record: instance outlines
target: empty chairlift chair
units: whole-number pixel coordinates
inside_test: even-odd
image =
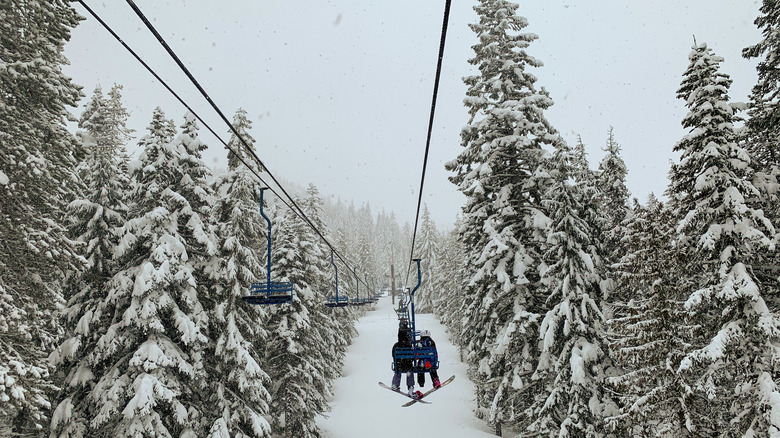
[[[403,294],[399,295],[399,300],[397,308],[395,309],[399,322],[399,326],[409,326],[409,311],[408,302],[406,302]]]
[[[267,273],[266,282],[252,282],[250,289],[250,294],[241,298],[246,302],[250,304],[260,305],[269,304],[280,304],[292,302],[293,297],[293,284],[290,282],[271,282],[271,244],[272,240],[271,231],[271,220],[264,214],[263,207],[263,192],[268,188],[261,188],[260,197],[260,212],[262,216],[266,221],[268,226]]]
[[[355,269],[353,269],[353,274],[355,278],[356,284],[356,297],[352,299],[349,301],[349,305],[354,306],[362,306],[366,304],[366,302],[362,299],[360,299],[359,294],[359,279],[358,277]]]
[[[378,300],[378,295],[375,291],[374,293],[370,293],[368,294],[368,298],[366,299],[367,303],[376,303]],[[371,290],[376,291],[376,288],[373,281],[369,282],[369,280],[366,273],[365,279],[369,287],[370,292]]]
[[[331,263],[334,268],[335,272],[335,296],[328,297],[325,305],[332,308],[339,307],[345,307],[349,305],[349,296],[344,296],[340,297],[338,293],[338,271],[333,259],[333,250],[331,250]]]

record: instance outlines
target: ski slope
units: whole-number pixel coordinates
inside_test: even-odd
[[[452,438],[471,437],[495,437],[485,423],[474,416],[473,409],[474,383],[467,378],[465,364],[459,362],[457,348],[450,342],[443,326],[430,314],[416,316],[417,330],[429,329],[437,346],[440,361],[439,376],[442,381],[455,374],[456,378],[453,382],[432,394],[426,399],[432,403],[428,405],[418,403],[409,407],[400,407],[411,399],[379,387],[378,381],[390,384],[393,375],[391,349],[397,338],[398,322],[390,297],[382,297],[376,305],[376,310],[369,312],[357,322],[356,328],[359,334],[348,351],[341,377],[334,382],[334,397],[330,400],[331,412],[316,419],[324,438],[395,438],[407,436],[446,437]],[[430,376],[426,376],[426,384],[423,391],[431,388]],[[406,389],[404,376],[401,389]]]

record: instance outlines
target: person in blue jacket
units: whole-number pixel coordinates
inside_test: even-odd
[[[422,330],[420,340],[421,345],[425,347],[431,347],[436,349],[436,345],[430,336],[430,330]],[[430,368],[429,372],[431,376],[434,388],[439,388],[441,385],[437,371],[435,367],[435,364],[425,363],[426,368]],[[418,383],[420,387],[424,387],[425,381],[425,372],[420,372],[417,376]],[[438,355],[436,351],[435,361],[438,361]]]

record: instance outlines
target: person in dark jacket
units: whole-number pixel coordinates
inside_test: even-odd
[[[435,351],[436,345],[430,336],[430,330],[422,330],[420,340],[421,345],[425,347],[432,347]],[[437,371],[434,364],[430,364],[426,363],[426,368],[430,365],[430,373],[432,380],[434,388],[440,387],[441,385]],[[425,381],[425,371],[417,374],[417,380],[420,387],[424,387]],[[438,355],[436,352],[436,360],[438,360]]]
[[[412,359],[401,359],[395,360],[397,349],[410,349],[412,346],[408,330],[401,326],[398,332],[398,341],[393,345],[392,352],[395,364],[395,370],[392,382],[392,389],[396,391],[400,391],[401,373],[407,373],[406,382],[409,396],[415,398],[420,398],[423,393],[414,390],[414,374],[412,371]]]

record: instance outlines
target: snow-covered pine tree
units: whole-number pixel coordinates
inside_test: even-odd
[[[617,407],[606,393],[604,385],[606,369],[609,365],[608,347],[599,300],[600,294],[598,269],[587,249],[591,246],[592,232],[581,216],[584,209],[582,190],[571,179],[571,150],[560,140],[548,167],[553,181],[544,203],[550,213],[552,224],[545,256],[550,266],[543,274],[543,282],[549,293],[547,304],[550,308],[541,322],[538,333],[540,338],[538,364],[525,390],[535,395],[533,404],[526,410],[522,427],[526,436],[569,436],[592,437],[604,436],[604,416],[617,414]]]
[[[582,138],[578,135],[576,144],[571,153],[571,177],[581,190],[584,209],[582,213],[582,218],[588,225],[592,231],[591,244],[587,251],[594,260],[595,264],[605,271],[597,273],[602,277],[601,289],[603,296],[608,296],[613,286],[612,280],[607,274],[608,265],[602,259],[606,244],[603,237],[606,224],[604,212],[603,201],[598,185],[600,173],[591,169],[589,163]]]
[[[229,168],[237,168],[241,163],[240,158],[255,167],[256,172],[264,171],[259,164],[250,159],[251,155],[246,149],[243,142],[236,135],[231,129],[230,131],[230,139],[228,142],[229,149],[228,154],[228,164]],[[252,122],[247,117],[247,113],[243,108],[239,108],[234,115],[232,123],[233,127],[240,135],[240,136],[250,147],[254,152],[255,140],[249,132],[252,126]]]
[[[100,85],[97,84],[90,99],[85,105],[78,122],[78,127],[86,131],[90,138],[82,142],[93,149],[108,149],[107,145],[110,140],[106,134],[109,129],[109,123],[107,119],[107,102]]]
[[[406,259],[409,253],[406,249],[412,242],[403,240],[401,230],[394,212],[391,211],[388,224],[389,230],[388,234],[389,240],[387,244],[390,253],[388,260],[388,264],[385,268],[388,276],[388,286],[391,286],[390,275],[390,263],[394,267],[396,291],[402,287],[408,261]]]
[[[199,150],[199,141],[192,137],[192,125],[185,123],[185,133],[175,142],[171,142],[174,131],[173,124],[158,107],[148,128],[149,133],[139,142],[144,148],[132,176],[133,188],[129,213],[115,256],[119,269],[112,279],[105,305],[114,309],[109,325],[91,328],[99,337],[93,356],[102,366],[94,371],[96,383],[90,394],[94,413],[89,424],[92,435],[147,437],[192,437],[205,435],[205,375],[202,356],[206,345],[207,316],[200,302],[203,285],[198,284],[196,272],[203,269],[203,253],[208,254],[213,244],[200,212],[206,205],[199,205],[209,191],[204,178],[196,179],[200,172],[193,164],[193,152]]]
[[[439,254],[438,232],[435,224],[430,215],[427,205],[423,205],[422,219],[417,239],[417,247],[415,251],[415,257],[421,259],[421,286],[415,294],[415,313],[434,313],[433,303],[438,295],[439,291],[434,288],[434,284],[432,280],[435,274],[435,266],[437,266],[437,258]]]
[[[124,197],[129,190],[129,157],[126,147],[127,142],[132,138],[132,130],[127,127],[127,121],[129,113],[122,103],[121,85],[115,84],[108,93],[108,97],[104,96],[100,85],[96,86],[92,96],[80,116],[78,126],[85,131],[76,133],[90,138],[82,138],[82,144],[89,145],[94,148],[103,149],[111,151],[119,165],[119,172],[116,177],[123,188]],[[85,174],[87,166],[84,162],[79,173],[82,178],[86,178]]]
[[[0,238],[0,380],[0,434],[9,433],[21,435],[39,434],[48,423],[47,412],[51,406],[47,395],[53,388],[46,358],[59,340],[61,330],[57,308],[62,302],[60,284],[68,273],[83,268],[66,235],[65,206],[80,194],[82,186],[74,171],[78,160],[84,156],[83,150],[66,128],[66,122],[73,119],[67,107],[75,107],[82,92],[62,71],[61,66],[67,62],[62,49],[80,18],[68,2],[60,0],[42,2],[8,1],[0,3],[0,56],[3,66],[0,70],[2,97],[0,102]]]
[[[760,206],[766,216],[774,224],[780,223],[780,157],[780,103],[776,98],[780,88],[780,19],[780,3],[775,0],[764,0],[760,9],[761,15],[753,22],[761,31],[763,39],[756,44],[744,49],[742,54],[746,58],[759,60],[757,65],[758,79],[750,95],[744,133],[745,147],[751,157],[751,163],[755,173],[752,179],[754,186],[760,191]],[[773,311],[780,310],[780,297],[777,279],[780,266],[780,252],[776,251],[767,251],[756,255],[757,259],[753,269],[764,288],[767,301]],[[774,237],[775,244],[778,244],[778,237]]]
[[[604,272],[600,273],[603,279],[601,287],[606,301],[603,306],[607,315],[611,315],[613,303],[619,305],[625,303],[633,297],[614,294],[615,284],[615,274],[612,268],[613,264],[617,263],[625,253],[622,242],[625,236],[624,222],[629,212],[629,194],[626,184],[627,168],[620,154],[621,149],[614,136],[614,128],[610,126],[604,151],[605,155],[599,164],[596,182],[598,213],[598,218],[596,222],[590,221],[598,239],[596,244],[603,259]]]
[[[129,111],[123,106],[121,92],[123,86],[115,83],[107,94],[108,121],[113,128],[109,133],[113,144],[120,145],[117,158],[119,160],[121,172],[119,176],[121,183],[129,190],[130,183],[129,176],[129,164],[130,160],[126,145],[133,137],[131,133],[135,132],[127,126],[127,121],[130,115]]]
[[[157,154],[159,153],[159,149],[167,143],[172,142],[176,134],[176,128],[173,120],[167,119],[163,111],[160,107],[156,107],[153,112],[152,120],[147,127],[148,134],[141,138],[138,143],[138,146],[145,151],[148,149],[148,153],[145,159],[153,162],[158,160]],[[138,185],[136,180],[135,185]]]
[[[779,102],[774,98],[780,89],[780,59],[777,55],[780,51],[780,39],[777,35],[780,28],[780,4],[775,0],[764,0],[760,9],[761,14],[754,22],[761,32],[763,39],[757,43],[744,49],[742,53],[745,58],[752,59],[760,59],[757,66],[758,80],[751,92],[748,113],[749,117],[746,122],[748,140],[747,147],[754,161],[754,169],[758,172],[766,172],[766,176],[777,177],[780,170],[780,153],[776,145],[780,142],[780,134],[777,129],[780,124]]]
[[[609,321],[613,341],[610,346],[617,365],[622,372],[608,380],[620,395],[621,414],[607,419],[610,429],[616,430],[619,436],[654,437],[674,437],[686,435],[685,427],[687,416],[685,401],[686,391],[675,369],[687,350],[692,335],[696,328],[687,325],[678,280],[687,273],[677,271],[684,254],[678,251],[670,244],[674,239],[674,225],[669,211],[651,193],[645,208],[634,199],[634,208],[625,225],[627,236],[622,243],[626,253],[616,265],[616,294],[632,298],[615,312],[619,316]]]
[[[606,154],[599,164],[597,180],[596,184],[602,200],[601,204],[603,209],[602,214],[606,220],[604,227],[605,262],[609,264],[615,263],[622,256],[620,243],[624,234],[621,228],[630,208],[628,204],[630,195],[626,186],[627,167],[620,154],[621,149],[614,136],[614,127],[609,127],[608,138],[604,150]]]
[[[589,162],[587,158],[587,154],[584,143],[580,135],[577,135],[577,143],[572,151],[572,155],[573,177],[575,181],[581,181],[585,183],[589,186],[595,187],[598,173],[590,168]]]
[[[465,300],[465,293],[462,288],[465,281],[463,263],[463,249],[458,239],[459,219],[454,229],[442,235],[440,240],[439,251],[431,279],[432,289],[440,292],[433,298],[434,313],[441,323],[445,325],[450,332],[456,335],[460,332],[461,319],[464,311],[462,307]],[[457,339],[457,335],[452,337]]]
[[[216,251],[215,238],[211,233],[210,222],[213,200],[213,191],[209,183],[212,178],[211,171],[204,163],[202,153],[209,147],[200,140],[198,133],[199,127],[195,116],[188,111],[184,117],[184,123],[180,126],[181,132],[173,141],[173,147],[178,149],[178,170],[182,176],[181,180],[176,182],[175,191],[183,197],[190,211],[186,209],[181,213],[185,216],[189,215],[189,219],[181,223],[180,232],[188,245],[187,251],[192,262],[202,264],[197,268],[202,268]],[[195,275],[199,285],[206,285],[204,269],[197,269]],[[206,288],[199,291],[206,296]]]
[[[326,397],[329,393],[329,383],[326,376],[328,367],[323,347],[325,342],[318,327],[314,326],[315,320],[314,313],[322,311],[323,296],[316,293],[311,286],[321,281],[318,277],[325,274],[313,272],[317,265],[315,259],[320,256],[311,227],[289,208],[275,216],[272,262],[275,281],[288,281],[294,284],[294,297],[291,303],[275,307],[266,325],[269,335],[265,353],[265,368],[271,378],[272,388],[271,412],[275,434],[288,438],[308,438],[320,435],[314,417],[328,409]]]
[[[324,340],[321,350],[325,358],[323,373],[330,385],[339,375],[350,340],[355,334],[354,327],[355,318],[353,312],[346,308],[328,308],[320,305],[313,308],[311,312],[311,322],[320,333],[320,337]],[[308,270],[308,275],[311,279],[311,287],[314,292],[318,302],[323,302],[325,298],[334,294],[335,282],[335,272],[330,263],[330,250],[318,236],[312,235],[313,240],[312,256],[309,261]],[[306,190],[306,198],[303,199],[302,208],[311,222],[327,237],[329,229],[322,218],[322,201],[318,188],[310,183]]]
[[[342,292],[351,299],[356,298],[357,287],[354,269],[360,270],[365,260],[362,256],[368,256],[371,252],[370,243],[374,239],[362,238],[363,232],[370,233],[372,228],[370,216],[366,219],[365,215],[359,215],[352,202],[346,209],[346,211],[342,210],[342,214],[335,229],[335,246],[346,260],[349,269],[336,261],[340,269],[339,284],[341,297]],[[365,289],[361,293],[361,297],[365,298]],[[359,313],[357,309],[352,309],[355,313]]]
[[[361,277],[366,274],[375,276],[376,268],[374,245],[375,226],[370,206],[367,202],[357,211],[356,222],[357,227],[353,230],[356,234],[355,238],[357,243],[355,256],[358,261],[356,267]],[[368,291],[363,288],[361,290],[361,298],[365,298]]]
[[[679,373],[690,389],[691,420],[688,429],[699,435],[718,436],[780,436],[780,394],[775,383],[779,377],[775,363],[780,354],[776,343],[780,330],[778,316],[767,308],[758,284],[754,281],[751,266],[760,251],[775,250],[770,237],[774,234],[773,226],[754,205],[759,193],[748,179],[752,172],[750,154],[737,144],[735,107],[729,103],[728,91],[732,80],[718,69],[723,58],[714,55],[705,44],[695,45],[689,56],[690,62],[677,94],[690,110],[681,123],[689,131],[673,148],[681,153],[680,162],[672,165],[668,190],[669,204],[678,221],[678,250],[685,253],[693,289],[685,304],[702,330],[693,350],[680,362]]]
[[[342,221],[336,229],[335,233],[334,242],[335,246],[346,260],[345,263],[351,266],[355,266],[355,261],[352,257],[355,246],[353,242],[352,235],[348,230],[347,221]],[[338,267],[341,274],[339,277],[339,284],[340,296],[348,296],[355,299],[355,289],[353,273],[345,264],[336,258],[335,262]]]
[[[530,314],[539,312],[544,298],[534,295],[538,288],[541,249],[549,221],[541,209],[541,201],[547,187],[547,178],[538,171],[546,151],[559,137],[543,114],[553,103],[545,89],[536,90],[536,78],[529,70],[543,65],[525,51],[536,38],[535,34],[521,32],[528,24],[525,18],[515,15],[518,5],[505,0],[481,0],[474,8],[480,21],[469,26],[477,35],[478,43],[472,47],[476,55],[468,61],[481,72],[463,79],[468,88],[464,102],[471,118],[461,133],[461,143],[464,149],[457,158],[447,163],[446,168],[456,174],[449,178],[468,199],[462,209],[464,215],[460,238],[466,249],[467,283],[463,285],[468,305],[461,335],[468,346],[468,361],[474,378],[482,383],[477,388],[478,414],[486,407],[501,410],[504,395],[498,393],[498,384],[515,370],[533,366],[531,358],[490,363],[490,353],[499,338],[503,346],[522,346],[536,337],[518,330],[511,332],[517,318],[533,319]]]
[[[376,259],[378,279],[380,288],[389,288],[391,283],[390,278],[390,266],[394,263],[394,274],[401,268],[396,260],[398,251],[397,244],[394,240],[398,233],[399,229],[397,222],[393,213],[389,214],[382,210],[377,216],[376,227],[376,231],[373,244],[377,252]]]
[[[266,320],[266,309],[245,304],[240,297],[247,295],[250,284],[265,277],[264,255],[257,254],[253,248],[258,242],[267,240],[266,222],[259,213],[259,182],[244,165],[236,160],[226,174],[215,181],[216,204],[214,210],[218,241],[218,248],[213,265],[205,271],[210,275],[212,291],[205,305],[209,315],[209,335],[213,341],[206,362],[210,377],[209,385],[212,395],[210,411],[214,414],[209,426],[209,437],[230,437],[234,436],[261,437],[270,436],[270,379],[262,367],[267,334],[261,323]]]
[[[51,359],[66,378],[52,420],[52,436],[89,436],[89,422],[95,410],[94,400],[89,397],[95,383],[94,376],[101,365],[92,354],[101,333],[97,328],[109,326],[115,309],[105,301],[110,292],[109,281],[116,271],[113,260],[114,250],[119,241],[118,230],[125,222],[127,207],[123,202],[125,190],[121,156],[122,139],[111,135],[115,129],[102,92],[98,86],[81,116],[79,126],[87,131],[81,138],[90,142],[84,145],[87,152],[86,162],[81,166],[87,191],[85,198],[72,201],[68,208],[71,220],[70,233],[77,242],[81,243],[86,264],[85,269],[69,278],[66,283],[65,338]]]

